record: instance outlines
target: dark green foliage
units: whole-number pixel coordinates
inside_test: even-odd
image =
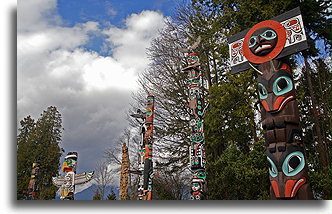
[[[234,76],[228,73],[226,76],[227,80],[218,86],[210,88],[209,93],[209,99],[210,106],[205,118],[205,131],[207,146],[207,155],[213,155],[213,157],[218,157],[230,144],[235,143],[243,153],[247,153],[249,150],[249,143],[253,141],[256,136],[256,129],[254,119],[254,110],[255,94],[256,90],[253,77],[251,72],[243,72],[242,74]]]
[[[231,144],[225,149],[221,155],[209,162],[207,169],[208,186],[209,194],[209,200],[257,200],[269,199],[269,187],[270,185],[268,175],[266,168],[266,157],[264,153],[263,142],[261,141],[255,143],[252,150],[247,153],[241,152],[236,144]]]
[[[117,200],[116,197],[116,195],[113,189],[112,187],[110,191],[112,191],[106,196],[106,200]]]
[[[39,160],[41,165],[37,182],[38,182],[38,194],[37,196],[38,200],[49,200],[54,199],[57,189],[52,183],[52,177],[58,175],[60,156],[61,158],[61,149],[59,145],[61,142],[62,122],[61,115],[56,108],[57,107],[50,106],[43,113],[39,119],[35,122],[29,115],[20,122],[21,126],[19,129],[19,133],[17,137],[17,193],[18,191],[17,199],[23,199],[22,192],[27,190],[32,168],[32,163],[37,160]]]
[[[153,199],[156,200],[177,200],[172,194],[171,190],[169,186],[165,186],[163,182],[159,182],[162,180],[155,179],[153,185]]]
[[[317,171],[309,171],[308,176],[309,174],[310,181],[314,194],[315,198],[320,199],[327,200],[331,200],[331,192],[332,180],[331,167],[325,167]]]
[[[269,191],[269,182],[266,165],[266,157],[263,151],[263,141],[256,142],[252,148],[252,144],[258,140],[256,126],[254,118],[255,103],[258,99],[255,99],[255,81],[251,72],[245,72],[234,76],[230,74],[226,74],[227,81],[223,82],[217,87],[210,88],[209,95],[210,108],[205,118],[205,127],[207,163],[207,175],[208,181],[209,199],[268,199]]]
[[[316,197],[320,199],[331,199],[331,185],[332,181],[331,172],[331,62],[324,61],[321,59],[315,59],[306,65],[309,66],[310,73],[310,78],[307,74],[305,66],[299,76],[297,91],[297,96],[298,96],[301,120],[304,133],[304,140],[306,147],[309,166],[309,177]],[[312,91],[310,92],[308,84],[308,76],[312,82]]]
[[[95,192],[95,193],[92,199],[93,200],[102,200],[102,197],[98,190],[96,191]]]

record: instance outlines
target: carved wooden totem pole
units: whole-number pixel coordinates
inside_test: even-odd
[[[92,179],[94,172],[95,171],[86,172],[78,174],[76,174],[76,170],[77,162],[78,155],[77,152],[69,152],[65,158],[65,159],[62,166],[62,171],[66,173],[64,176],[53,177],[52,180],[54,185],[61,188],[61,193],[60,200],[74,200],[75,186],[76,185],[82,184],[88,182]]]
[[[200,69],[199,54],[194,52],[193,49],[197,48],[200,42],[200,36],[194,44],[187,49],[181,49],[181,52],[187,53],[187,60],[188,66],[181,70],[188,74],[188,92],[189,96],[188,107],[190,114],[190,125],[191,129],[190,142],[190,149],[189,153],[190,161],[190,169],[192,173],[191,188],[191,200],[207,200],[207,191],[206,172],[205,167],[206,163],[205,152],[205,144],[203,124],[204,124],[204,120],[203,120],[205,109],[203,97],[203,84],[202,73]]]
[[[141,134],[141,138],[139,147],[139,157],[138,170],[130,170],[130,173],[138,174],[139,176],[143,176],[143,179],[140,180],[138,191],[138,200],[152,200],[152,189],[153,167],[152,157],[153,137],[153,129],[154,109],[154,105],[155,101],[153,95],[148,95],[147,98],[146,109],[145,113],[140,110],[137,111],[137,114],[132,114],[131,116],[138,119],[140,119],[144,122],[138,120],[141,124],[141,128],[140,130]]]
[[[292,10],[271,19],[258,23],[253,27],[233,36],[229,40],[229,45],[231,65],[231,71],[233,74],[251,68],[258,72],[258,92],[261,105],[261,112],[262,126],[265,132],[265,143],[267,159],[270,165],[269,170],[269,176],[271,185],[270,192],[271,199],[313,199],[312,191],[307,179],[307,165],[304,146],[301,129],[299,125],[299,112],[296,98],[294,81],[291,69],[287,62],[287,56],[303,50],[307,48],[306,37],[301,14],[298,7]]]
[[[37,184],[38,177],[40,166],[40,165],[39,161],[35,161],[32,165],[32,170],[30,179],[28,187],[28,191],[24,192],[24,193],[26,196],[27,200],[37,200],[37,193],[38,189]]]
[[[128,148],[126,145],[126,143],[123,143],[122,150],[122,162],[121,166],[120,185],[120,190],[119,195],[120,200],[127,200],[128,194],[128,187],[129,169],[129,161]]]

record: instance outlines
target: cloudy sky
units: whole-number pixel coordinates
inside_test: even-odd
[[[174,13],[177,0],[161,0],[157,1],[149,0],[141,1],[117,0],[19,0],[17,8],[17,123],[29,114],[36,119],[49,106],[56,106],[62,115],[64,129],[61,147],[67,152],[76,150],[79,154],[78,172],[93,170],[97,162],[102,156],[105,148],[111,147],[128,125],[125,119],[131,98],[131,93],[138,88],[136,81],[139,73],[145,70],[149,62],[145,53],[152,39],[158,35],[158,30],[162,29],[164,19]]]

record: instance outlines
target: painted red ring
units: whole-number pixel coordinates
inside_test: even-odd
[[[259,23],[254,26],[249,30],[244,39],[243,49],[243,53],[247,60],[253,63],[258,64],[271,60],[275,58],[280,54],[283,49],[286,42],[286,31],[284,27],[278,22],[273,20],[267,20]],[[277,33],[278,39],[277,43],[274,49],[268,54],[264,56],[258,56],[252,53],[250,49],[249,48],[249,40],[253,33],[260,28],[264,28],[262,27],[267,27],[271,28]]]

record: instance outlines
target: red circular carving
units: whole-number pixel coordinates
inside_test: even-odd
[[[271,60],[278,56],[283,49],[286,42],[286,31],[284,27],[278,22],[273,20],[267,20],[259,23],[254,26],[249,30],[244,39],[243,49],[243,53],[247,60],[253,63],[258,64]],[[258,56],[252,53],[249,47],[248,43],[250,38],[254,32],[260,28],[264,28],[262,27],[267,27],[271,28],[277,33],[278,39],[277,43],[275,47],[271,52],[264,56]]]

